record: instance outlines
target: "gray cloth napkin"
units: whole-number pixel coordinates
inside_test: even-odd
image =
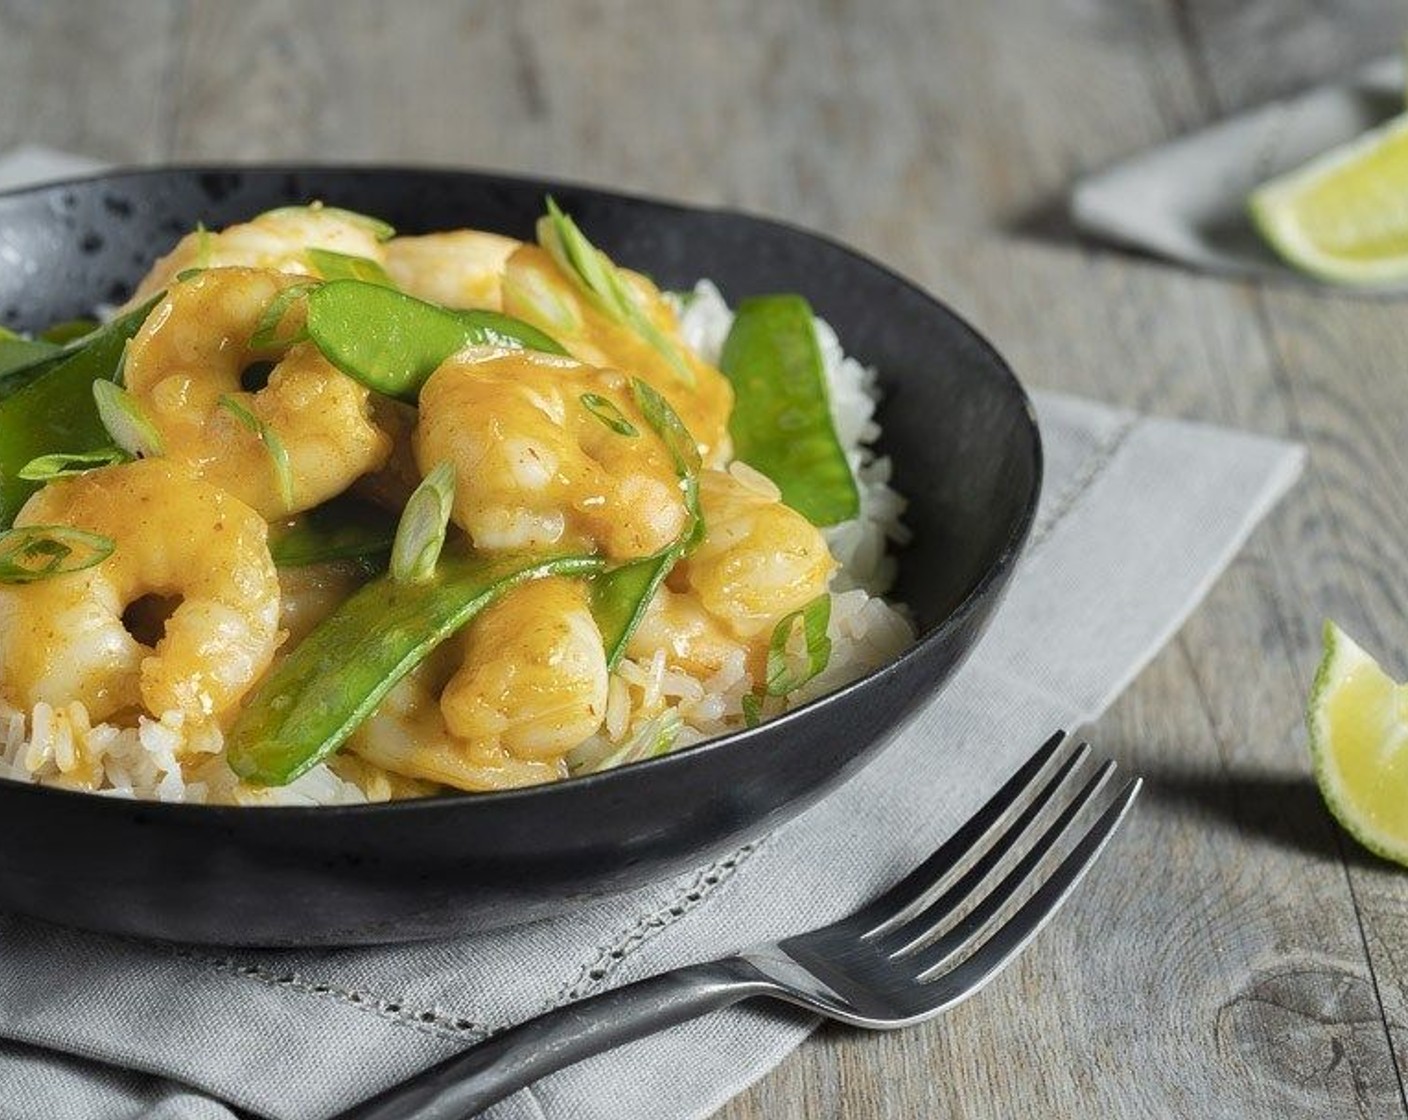
[[[1377,60],[1341,84],[1322,86],[1220,122],[1208,128],[1146,152],[1081,180],[1072,191],[1070,207],[1074,225],[1088,233],[1215,273],[1272,279],[1323,287],[1327,286],[1283,264],[1253,227],[1246,209],[1247,196],[1261,183],[1293,169],[1404,112],[1404,64],[1399,57]],[[1381,294],[1408,291],[1406,283],[1334,288],[1355,294]]]
[[[807,814],[698,871],[558,919],[512,930],[408,947],[264,952],[157,945],[60,929],[15,916],[0,916],[0,1099],[5,1117],[228,1119],[226,1103],[270,1118],[324,1117],[484,1036],[486,1032],[605,988],[830,921],[897,879],[948,835],[1051,730],[1092,720],[1172,634],[1302,466],[1302,450],[1278,441],[1199,425],[1141,417],[1045,393],[1037,401],[1047,452],[1047,483],[1031,543],[991,629],[966,666],[871,765]],[[761,1003],[717,1013],[555,1074],[489,1111],[492,1120],[651,1120],[705,1116],[782,1060],[816,1025],[800,1013]]]

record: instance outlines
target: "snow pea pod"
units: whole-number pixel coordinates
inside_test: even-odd
[[[647,557],[598,574],[589,580],[589,607],[602,637],[608,670],[614,670],[624,653],[629,639],[639,624],[656,592],[682,553],[682,548],[673,547],[658,555]]]
[[[88,337],[87,341],[30,383],[0,401],[0,529],[10,526],[21,505],[42,483],[21,478],[20,471],[35,458],[60,452],[79,453],[109,448],[113,440],[100,421],[93,395],[93,383],[102,380],[118,382],[126,342],[137,332],[156,299],[119,318]]]
[[[427,303],[394,289],[358,280],[340,279],[325,283],[308,294],[307,331],[324,356],[344,373],[376,391],[413,402],[422,384],[448,357],[469,345],[493,345],[564,355],[566,351],[549,336],[527,324],[493,311],[454,310]]]
[[[59,345],[41,340],[30,340],[13,337],[0,336],[0,400],[27,384],[49,367],[60,354],[62,349]]]
[[[343,495],[270,528],[270,553],[276,565],[283,568],[292,568],[343,559],[355,559],[379,569],[384,568],[395,537],[397,518],[376,504]]]
[[[820,349],[816,339],[811,307],[800,295],[781,294],[750,298],[741,302],[721,355],[720,368],[733,385],[736,399],[729,426],[736,457],[762,472],[780,488],[783,501],[820,527],[856,518],[859,511],[859,492],[833,424]]]
[[[226,738],[228,764],[241,777],[260,785],[285,785],[335,751],[403,676],[489,604],[522,582],[552,575],[589,575],[602,568],[601,560],[587,555],[544,558],[461,556],[442,558],[434,577],[419,583],[398,582],[385,575],[365,585],[311,632],[257,689]]]

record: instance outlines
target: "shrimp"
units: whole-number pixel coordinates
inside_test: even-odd
[[[703,471],[700,477],[700,504],[708,534],[670,576],[671,585],[694,596],[705,609],[740,639],[763,637],[778,620],[824,593],[837,566],[820,531],[801,515],[781,502],[776,488],[757,472],[741,465],[730,471]]]
[[[41,701],[57,705],[81,699],[95,722],[139,707],[156,717],[177,711],[190,723],[208,723],[231,711],[268,666],[279,640],[279,583],[267,545],[267,525],[254,510],[214,486],[192,478],[169,461],[154,459],[121,465],[50,483],[27,502],[15,520],[16,527],[63,525],[112,538],[116,549],[96,566],[24,585],[0,586],[0,688],[11,703],[24,710]],[[124,611],[147,596],[180,598],[153,649],[132,635],[124,623]]]
[[[349,741],[354,752],[388,770],[472,790],[507,788],[565,777],[565,754],[600,730],[606,711],[608,676],[601,636],[589,610],[586,588],[580,581],[551,577],[523,584],[484,611],[460,637],[442,645],[435,658],[399,684]]]
[[[507,259],[522,242],[490,232],[466,229],[422,236],[395,238],[385,245],[386,271],[401,289],[424,300],[450,307],[500,310],[502,306],[502,276]]]
[[[384,263],[385,252],[377,237],[375,225],[359,215],[315,204],[304,207],[283,207],[215,233],[201,228],[183,237],[167,255],[159,259],[137,289],[127,307],[136,306],[170,286],[181,272],[194,268],[250,267],[309,276],[321,276],[307,249],[323,249]]]
[[[676,471],[666,447],[637,409],[624,376],[559,358],[522,351],[467,350],[445,362],[425,383],[419,397],[420,415],[414,438],[416,459],[423,474],[444,460],[455,465],[456,487],[452,517],[483,550],[568,548],[600,551],[615,560],[649,556],[669,546],[683,531],[688,515]]]
[[[391,454],[391,439],[372,422],[368,390],[333,367],[310,342],[253,346],[251,341],[269,304],[300,279],[287,274],[247,268],[209,269],[172,286],[130,343],[123,378],[163,440],[164,454],[272,518],[304,510],[341,492],[363,474],[379,469]],[[230,401],[265,424],[287,450],[289,494],[283,493],[277,460],[256,431],[251,431],[228,406]],[[242,388],[241,375],[260,362],[275,362],[266,386],[252,393]],[[292,331],[301,312],[295,302],[278,329]]]
[[[617,369],[642,378],[666,398],[695,438],[706,465],[722,467],[732,454],[727,425],[734,401],[732,386],[724,375],[698,357],[681,339],[675,314],[655,285],[642,275],[623,269],[619,270],[644,313],[666,337],[676,343],[694,381],[690,385],[670,361],[631,328],[616,321],[595,307],[561,271],[548,253],[535,245],[523,244],[508,257],[502,282],[503,311],[536,325],[554,337],[578,360],[597,367]]]

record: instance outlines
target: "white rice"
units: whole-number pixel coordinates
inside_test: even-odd
[[[0,701],[0,777],[129,798],[252,805],[327,805],[386,800],[393,796],[393,780],[355,758],[338,756],[282,788],[262,789],[241,783],[224,763],[219,729],[185,727],[179,712],[166,713],[159,721],[142,716],[136,727],[92,725],[81,702],[60,706],[39,702],[26,714]],[[788,697],[763,700],[764,719],[835,689],[896,658],[915,638],[904,610],[881,598],[892,584],[896,567],[887,545],[905,543],[904,499],[890,487],[890,463],[871,449],[881,430],[873,419],[878,397],[875,372],[846,357],[833,330],[819,318],[816,324],[836,428],[860,489],[860,517],[825,531],[827,542],[840,567],[833,581],[829,632],[833,652],[825,669]],[[668,665],[662,650],[646,662],[623,660],[611,680],[603,731],[572,753],[581,769],[653,753],[652,743],[682,747],[745,726],[744,700],[756,691],[741,648],[713,676],[702,680]],[[680,306],[683,336],[708,362],[716,363],[734,317],[715,286],[702,280]],[[775,491],[770,481],[741,463],[729,468],[747,485]]]

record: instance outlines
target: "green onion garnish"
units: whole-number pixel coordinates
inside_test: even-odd
[[[557,205],[552,196],[546,199],[548,212],[537,224],[538,243],[552,258],[565,275],[577,285],[600,311],[633,330],[666,359],[684,383],[692,388],[695,384],[695,374],[680,348],[658,328],[638,302],[636,294],[617,266],[603,253],[591,244],[572,220]]]
[[[205,269],[210,267],[213,253],[213,236],[203,223],[198,222],[195,230],[196,238],[196,257],[197,267]]]
[[[163,455],[164,447],[160,434],[131,393],[110,381],[97,380],[92,383],[92,392],[100,421],[115,444],[131,456],[151,457]]]
[[[590,392],[581,394],[579,399],[588,412],[617,434],[628,437],[639,437],[639,431],[621,412],[615,404],[600,394]]]
[[[822,594],[802,608],[789,614],[778,622],[771,637],[767,655],[767,676],[766,691],[768,695],[783,696],[797,689],[825,669],[832,651],[832,644],[827,632],[831,609],[830,594]],[[804,656],[799,658],[795,643],[799,625],[804,648]]]
[[[26,584],[89,568],[101,562],[113,553],[116,544],[111,538],[62,525],[35,525],[0,532],[0,584]]]
[[[393,580],[405,583],[423,582],[433,574],[444,544],[454,498],[455,484],[454,470],[449,462],[441,462],[426,476],[410,497],[398,525],[391,555],[390,570]]]
[[[29,481],[47,482],[59,478],[82,474],[92,470],[131,461],[133,457],[119,447],[110,447],[89,452],[57,453],[41,456],[31,460],[17,472],[19,478]]]
[[[247,345],[250,350],[261,350],[276,349],[291,346],[308,337],[306,326],[286,337],[278,337],[278,329],[294,303],[319,286],[316,282],[289,285],[277,292],[262,312]]]
[[[756,694],[750,693],[743,696],[741,702],[741,707],[746,727],[750,728],[758,726],[762,721],[762,699]]]
[[[293,507],[293,481],[291,464],[286,447],[277,432],[247,408],[235,397],[223,394],[218,401],[219,407],[223,409],[260,440],[270,457],[281,499],[286,510]]]

